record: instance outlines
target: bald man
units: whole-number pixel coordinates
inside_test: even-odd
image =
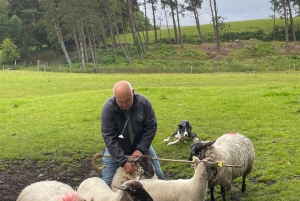
[[[101,119],[101,127],[102,135],[106,145],[105,154],[110,154],[112,157],[104,157],[103,161],[106,166],[102,171],[102,178],[107,184],[110,187],[114,175],[118,167],[123,167],[127,173],[131,173],[135,171],[135,169],[132,163],[128,163],[128,159],[124,156],[130,156],[134,158],[144,155],[149,155],[156,158],[158,158],[151,144],[156,134],[157,128],[157,123],[155,113],[149,100],[144,96],[135,92],[131,85],[128,81],[119,81],[114,85],[113,92],[114,95],[105,102],[102,110]],[[165,179],[161,169],[159,161],[154,160],[153,163],[155,169],[155,173],[159,179]]]

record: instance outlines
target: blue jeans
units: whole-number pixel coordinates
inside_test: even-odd
[[[112,183],[113,177],[116,172],[117,168],[119,168],[119,166],[117,162],[111,157],[103,157],[103,162],[106,166],[102,171],[102,178],[106,183],[110,188]],[[156,176],[157,174],[158,179],[164,179],[164,175],[161,169],[160,164],[158,160],[154,160],[153,163],[153,164],[155,171]],[[149,150],[145,153],[143,154],[145,155],[149,155],[154,158],[157,158],[157,156],[152,146],[150,146]],[[105,148],[105,153],[103,154],[110,154],[107,148]]]

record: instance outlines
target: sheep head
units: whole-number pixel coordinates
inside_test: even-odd
[[[129,160],[129,162],[134,162],[137,167],[137,171],[141,174],[139,175],[143,175],[143,178],[152,178],[154,175],[154,168],[152,163],[153,159],[148,155],[142,155],[142,156]]]
[[[144,189],[142,184],[136,179],[135,180],[131,180],[126,182],[120,186],[115,188],[127,192],[129,196],[130,196],[133,201],[153,201],[152,197],[148,194],[148,192]]]
[[[202,163],[207,171],[208,175],[208,178],[211,179],[217,175],[218,173],[218,168],[223,166],[223,162],[217,161],[215,161],[211,160],[213,159],[207,158],[200,160],[198,157],[194,156],[192,156],[195,168],[197,168],[197,166],[201,163]]]
[[[207,147],[213,145],[216,141],[207,142],[197,141],[198,142],[194,142],[191,146],[190,148],[191,150],[191,154],[190,152],[189,160],[192,161],[193,157],[193,156],[197,156],[200,160],[204,158],[205,157],[205,153],[207,149]]]

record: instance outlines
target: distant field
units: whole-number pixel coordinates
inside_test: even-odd
[[[257,29],[262,29],[266,31],[266,32],[270,32],[273,28],[273,19],[260,19],[256,20],[237,21],[233,22],[225,22],[226,24],[230,24],[230,29],[228,30],[234,32],[251,31],[257,31]],[[182,24],[182,35],[198,35],[198,34],[196,26],[184,26],[184,24]],[[202,33],[213,33],[213,28],[212,24],[204,24],[202,25],[201,25],[201,29]],[[168,30],[164,28],[164,29],[158,31],[158,38],[168,38]],[[154,31],[152,30],[153,31],[149,31],[149,40],[150,42],[154,42]],[[295,17],[297,18],[294,18],[295,27],[299,27],[300,25],[300,17]],[[283,26],[284,24],[284,20],[279,18],[275,20],[276,24],[276,25],[280,25]],[[132,38],[131,34],[126,34],[126,40],[128,43],[132,43]],[[170,25],[170,36],[174,38],[174,33],[172,25]],[[201,24],[201,20],[200,23]]]
[[[17,71],[0,71],[0,84],[1,88],[0,99],[0,161],[24,159],[36,159],[41,162],[50,160],[59,161],[70,167],[77,164],[68,165],[70,155],[74,160],[79,159],[83,156],[91,156],[103,150],[105,146],[100,133],[100,114],[103,103],[112,93],[113,84],[119,80],[129,80],[138,93],[144,94],[151,100],[157,116],[158,124],[158,132],[153,144],[160,158],[184,159],[188,158],[191,139],[187,144],[181,143],[167,147],[162,140],[168,136],[176,129],[176,125],[183,119],[190,120],[194,132],[198,133],[199,138],[203,140],[213,140],[226,132],[239,132],[250,138],[254,145],[256,154],[254,169],[248,180],[248,189],[246,194],[241,195],[238,189],[233,189],[227,196],[240,195],[243,201],[298,200],[300,196],[298,188],[300,181],[295,175],[300,175],[299,149],[300,99],[300,84],[299,73],[269,73],[261,74],[231,73],[193,74],[138,74],[80,74],[41,72]],[[162,166],[164,171],[172,172],[178,178],[192,177],[193,171],[187,164],[164,162]],[[0,169],[8,171],[9,167],[2,165]],[[242,180],[236,179],[236,185],[240,186]]]

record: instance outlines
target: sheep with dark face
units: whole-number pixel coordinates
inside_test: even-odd
[[[201,159],[210,158],[214,160],[222,161],[228,164],[235,165],[240,165],[240,168],[232,168],[228,167],[224,168],[217,168],[217,175],[213,178],[209,180],[209,185],[211,196],[210,200],[214,201],[214,185],[221,185],[221,194],[224,201],[226,201],[225,194],[225,188],[230,189],[233,180],[237,178],[242,176],[243,179],[241,191],[244,192],[246,191],[245,177],[251,172],[253,168],[254,158],[255,155],[253,146],[250,140],[243,135],[236,133],[231,133],[223,135],[216,140],[211,142],[206,142],[196,141],[191,147],[191,151],[189,159],[191,161],[193,156],[197,156]]]
[[[125,183],[117,187],[117,191],[113,192],[101,178],[96,177],[92,177],[85,180],[80,184],[77,190],[84,198],[88,200],[99,201],[153,201],[152,197],[146,191],[138,180],[138,179],[126,181]]]
[[[155,174],[154,168],[152,163],[153,159],[148,155],[142,155],[142,156],[132,159],[128,160],[131,162],[135,164],[137,171],[136,171],[132,173],[126,173],[123,167],[120,167],[117,169],[112,181],[111,187],[113,191],[119,190],[115,187],[118,186],[129,180],[132,180],[138,177],[141,179],[157,179],[157,177]],[[104,155],[101,153],[97,153],[99,154],[95,154],[92,160],[92,164],[95,170],[102,170],[106,166],[98,167],[96,161],[97,157],[101,157]]]
[[[89,201],[84,199],[83,200],[82,196],[72,189],[72,187],[64,183],[57,181],[41,181],[32,184],[24,188],[17,198],[17,201]]]

